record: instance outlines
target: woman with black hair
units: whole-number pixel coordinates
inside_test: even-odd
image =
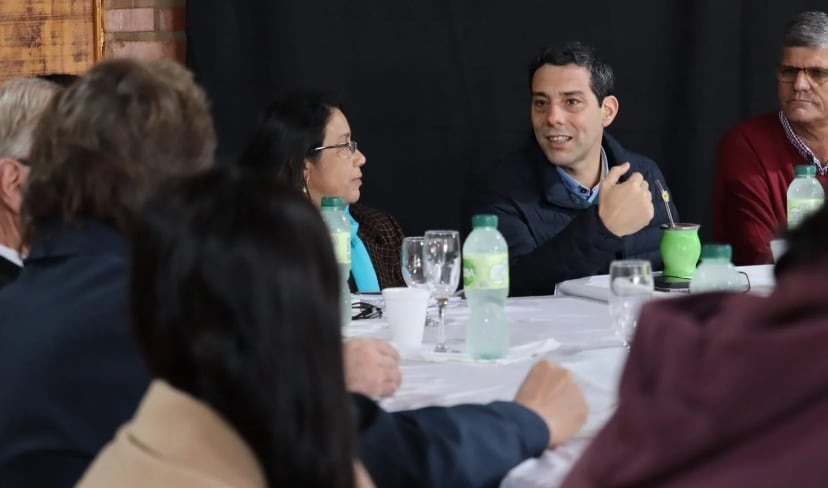
[[[154,379],[132,421],[122,427],[113,441],[101,452],[79,485],[83,487],[203,486],[218,487],[256,487],[273,486],[332,487],[372,486],[360,467],[355,481],[355,445],[351,401],[345,390],[338,311],[337,270],[328,233],[315,208],[292,190],[268,181],[214,170],[190,179],[173,182],[148,202],[133,239],[131,290],[132,328]]]
[[[362,181],[362,168],[367,160],[352,137],[351,129],[340,104],[328,96],[308,93],[298,93],[275,100],[266,108],[251,140],[239,161],[239,166],[267,174],[301,191],[319,208],[322,196],[338,196],[343,198],[348,206],[346,212],[352,226],[351,250],[352,266],[350,283],[352,291],[377,292],[382,288],[405,285],[401,272],[400,261],[401,246],[404,235],[400,226],[391,216],[358,203]]]

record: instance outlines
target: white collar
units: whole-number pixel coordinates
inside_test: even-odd
[[[23,266],[22,260],[18,252],[10,248],[0,244],[0,257],[4,258],[9,261],[21,267]]]

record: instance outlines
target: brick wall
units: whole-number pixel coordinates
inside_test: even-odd
[[[0,81],[15,76],[26,76],[47,73],[83,73],[100,57],[120,57],[127,56],[143,58],[171,57],[183,62],[186,55],[185,28],[185,0],[0,0]]]
[[[186,54],[186,42],[184,29],[186,0],[103,0],[103,49],[104,57],[134,57],[146,59],[171,58],[184,62]]]

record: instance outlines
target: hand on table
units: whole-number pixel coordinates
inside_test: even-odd
[[[569,371],[557,365],[546,360],[541,360],[532,367],[520,387],[515,397],[515,402],[525,406],[539,415],[548,426],[550,433],[549,447],[553,447],[571,439],[581,428],[587,419],[588,407],[584,397],[579,387],[573,380]]]
[[[343,353],[346,389],[351,392],[360,393],[372,398],[385,397],[392,395],[398,388],[401,381],[401,374],[399,366],[399,354],[392,346],[381,340],[370,338],[356,338],[346,341],[343,345]]]
[[[623,237],[639,231],[651,221],[654,215],[654,209],[649,184],[640,173],[634,172],[624,183],[619,183],[619,178],[629,170],[631,164],[626,163],[611,168],[600,184],[599,191],[598,215],[605,227],[616,236]]]

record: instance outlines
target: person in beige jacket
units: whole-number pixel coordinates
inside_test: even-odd
[[[113,487],[129,488],[175,486],[196,486],[208,488],[223,488],[227,487],[252,488],[266,487],[264,475],[253,453],[236,431],[209,407],[183,392],[177,390],[162,380],[155,380],[151,385],[133,420],[121,428],[114,439],[104,450],[91,466],[88,473],[78,486],[82,488]],[[374,486],[361,464],[355,464],[356,487],[370,488]]]
[[[264,474],[253,453],[239,434],[208,406],[161,380],[155,380],[149,388],[133,420],[121,428],[112,442],[104,448],[78,486],[91,488],[98,487],[189,486],[265,488],[266,484]]]
[[[294,191],[261,179],[217,169],[172,183],[148,201],[133,234],[130,300],[134,333],[154,379],[132,420],[123,426],[88,469],[77,485],[82,488],[113,487],[129,488],[156,487],[254,488],[283,486],[368,488],[374,486],[357,460],[353,411],[345,389],[338,312],[338,279],[331,244],[317,210]]]

